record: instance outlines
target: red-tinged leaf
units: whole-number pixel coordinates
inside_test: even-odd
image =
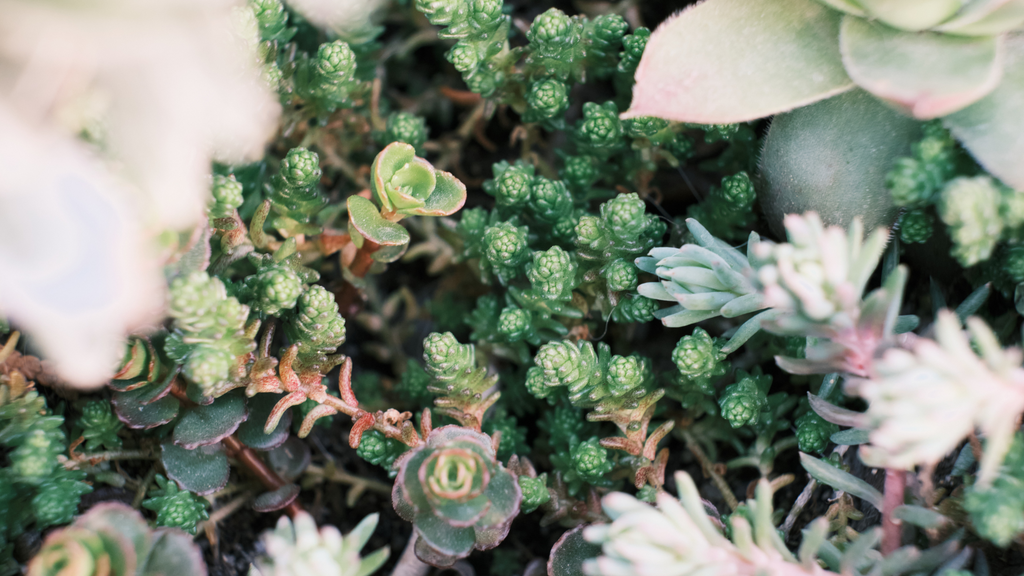
[[[309,435],[317,421],[321,418],[333,416],[339,413],[335,409],[327,405],[322,404],[313,408],[306,416],[303,420],[298,435],[301,439]]]
[[[300,493],[300,488],[296,483],[287,484],[276,490],[264,493],[254,499],[252,506],[256,511],[265,513],[283,509],[294,501]]]
[[[369,413],[364,413],[353,425],[349,435],[349,443],[352,448],[358,448],[363,434],[373,426],[376,420],[373,414]]]
[[[188,450],[201,446],[217,443],[235,431],[246,418],[247,412],[244,394],[240,389],[221,396],[208,405],[188,408],[174,429],[173,438],[174,443]]]
[[[155,399],[150,399],[150,386],[126,392],[116,392],[112,395],[111,400],[115,413],[121,421],[131,428],[136,429],[149,429],[169,422],[177,416],[181,404],[174,396],[165,395],[168,388],[163,390],[164,394]]]
[[[707,0],[689,8],[662,24],[650,37],[637,71],[632,105],[623,117],[655,116],[671,120],[709,124],[747,121],[794,109],[846,91],[854,86],[843,68],[838,45],[840,13],[811,0]]]

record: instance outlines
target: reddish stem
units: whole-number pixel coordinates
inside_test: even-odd
[[[381,247],[376,243],[369,240],[364,240],[364,244],[357,252],[349,269],[356,278],[363,278],[368,273],[374,261],[371,255]],[[359,289],[350,283],[346,283],[343,289],[336,297],[341,314],[348,319],[353,318],[361,306],[362,300]]]
[[[261,483],[268,490],[275,490],[285,485],[285,481],[266,465],[253,450],[246,446],[232,434],[222,440],[228,454],[244,465]],[[186,406],[196,406],[188,397],[181,381],[176,379],[169,390],[171,394]],[[297,501],[293,501],[282,510],[292,517],[302,510],[302,506]]]
[[[901,522],[893,517],[896,508],[904,504],[904,494],[906,483],[906,470],[887,469],[885,478],[882,527],[883,531],[881,546],[882,553],[886,556],[896,551],[901,546]]]

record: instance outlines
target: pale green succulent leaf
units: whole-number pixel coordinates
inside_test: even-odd
[[[349,215],[350,227],[355,229],[363,237],[383,246],[400,246],[408,244],[410,240],[410,236],[407,230],[399,224],[384,219],[372,202],[360,196],[350,196],[347,202]]]
[[[942,122],[983,167],[1006,184],[1018,190],[1024,189],[1024,163],[1019,160],[1024,157],[1024,139],[1019,137],[1024,127],[1024,36],[1010,36],[1005,39],[1006,50],[1003,80],[997,88],[984,98],[960,111],[945,117]]]
[[[401,211],[410,214],[430,216],[447,216],[453,214],[463,207],[467,196],[466,186],[449,172],[435,171],[436,184],[431,194],[427,197],[424,205],[420,207]]]
[[[857,0],[869,16],[896,29],[911,31],[921,31],[932,27],[945,21],[954,15],[960,8],[963,0]]]
[[[848,90],[854,85],[843,69],[837,42],[840,13],[811,0],[762,0],[753,4],[746,0],[710,0],[693,6],[663,23],[651,36],[637,70],[632,106],[622,117],[653,116],[673,120],[709,124],[748,121],[800,107]]]
[[[862,7],[854,0],[818,0],[820,3],[845,13],[857,16],[864,16],[867,14]]]
[[[396,141],[383,149],[375,158],[371,168],[371,187],[386,211],[395,209],[388,196],[385,185],[397,171],[416,158],[414,146],[399,141]]]
[[[436,182],[435,171],[430,163],[421,158],[413,158],[413,160],[407,163],[396,171],[385,183],[385,191],[389,200],[396,211],[405,212],[422,207],[434,189]]]
[[[834,433],[830,437],[831,441],[838,445],[856,445],[867,444],[870,440],[870,430],[857,428],[851,428]]]
[[[955,17],[934,28],[934,30],[956,35],[979,36],[995,35],[1019,28],[1024,22],[1024,0],[975,0],[966,5]]]
[[[939,528],[948,523],[949,519],[941,513],[934,510],[919,506],[909,505],[902,505],[895,508],[893,512],[894,518],[927,529],[934,529]]]
[[[910,146],[920,135],[919,123],[896,112],[864,91],[857,90],[775,117],[770,128],[761,157],[761,167],[765,185],[759,192],[759,198],[769,223],[780,236],[784,234],[782,219],[785,214],[817,211],[826,226],[837,225],[848,227],[856,216],[860,216],[867,230],[890,225],[899,213],[886,187],[885,178],[895,159],[910,152]]]
[[[881,23],[846,15],[841,25],[840,42],[844,65],[851,78],[862,88],[919,119],[931,119],[955,112],[982,98],[997,86],[1002,74],[1002,53],[999,37],[960,37],[932,32],[908,32],[892,28]]]
[[[841,490],[866,501],[881,511],[883,507],[883,497],[881,493],[867,482],[821,460],[805,453],[800,453],[801,463],[810,475],[819,482],[830,486],[837,490]]]

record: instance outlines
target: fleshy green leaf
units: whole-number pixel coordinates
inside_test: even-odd
[[[938,528],[948,523],[949,519],[942,514],[936,511],[918,506],[908,505],[902,505],[895,508],[893,512],[894,518],[927,529],[933,529]]]
[[[237,438],[246,445],[257,450],[267,451],[279,446],[287,440],[292,419],[291,411],[286,411],[275,429],[270,434],[264,433],[264,426],[278,400],[282,399],[284,394],[261,393],[248,400],[248,417],[239,427],[236,433]]]
[[[177,416],[181,403],[173,396],[165,395],[147,403],[142,401],[149,399],[153,386],[147,386],[131,391],[113,393],[111,401],[118,418],[131,428],[140,429],[149,429],[169,422]]]
[[[287,484],[276,490],[264,493],[254,499],[253,504],[253,508],[259,512],[269,512],[279,510],[287,506],[296,499],[300,492],[300,488],[296,483]]]
[[[403,142],[396,141],[384,148],[375,158],[371,168],[371,185],[376,195],[386,210],[393,210],[394,207],[387,195],[385,184],[397,171],[416,158],[414,147]]]
[[[866,501],[881,511],[883,507],[883,495],[867,482],[821,460],[805,453],[800,453],[801,463],[810,475],[819,482],[828,485],[837,490],[845,491]]]
[[[384,219],[372,202],[360,196],[350,196],[347,201],[350,225],[355,227],[363,237],[383,246],[400,246],[406,244],[410,241],[410,236],[407,230],[399,224]]]
[[[776,117],[772,122],[761,157],[761,167],[765,184],[763,194],[759,191],[761,202],[768,221],[779,235],[783,237],[782,221],[784,214],[817,211],[826,226],[839,225],[847,228],[855,217],[861,217],[866,230],[892,224],[898,212],[885,185],[885,177],[896,158],[909,154],[910,146],[920,135],[919,123],[894,111],[864,91],[856,90]]]
[[[1006,50],[1003,81],[992,93],[968,107],[944,118],[944,124],[982,166],[1009,186],[1019,190],[1024,189],[1024,140],[1020,135],[1024,130],[1024,39],[1020,36],[1010,36],[1005,39]]]
[[[856,0],[869,16],[896,29],[911,31],[917,31],[924,30],[943,22],[955,14],[962,5],[962,0]]]
[[[431,216],[448,216],[458,211],[465,203],[467,192],[464,184],[448,172],[435,171],[436,179],[435,188],[422,207],[400,211],[404,213]]]
[[[583,533],[585,526],[580,526],[566,532],[553,546],[547,565],[547,574],[551,576],[584,576],[583,561],[597,557],[601,554],[601,546],[584,540]]]
[[[201,575],[206,573],[206,567],[199,548],[193,544],[192,538],[179,530],[163,528],[155,530],[155,539],[152,549],[141,573],[146,575],[177,576],[186,576]]]
[[[1024,0],[975,0],[969,3],[953,18],[933,29],[950,34],[977,36],[995,35],[1015,29],[1024,24]]]
[[[474,529],[470,528],[456,528],[429,511],[416,516],[415,527],[418,536],[417,547],[417,555],[421,560],[439,567],[451,566],[457,558],[465,558],[472,550],[475,543]]]
[[[633,102],[624,117],[654,116],[673,120],[706,124],[748,121],[800,107],[851,89],[853,85],[842,66],[838,43],[840,13],[810,0],[708,0],[689,8],[660,26],[650,37],[637,71]]]
[[[190,450],[178,446],[167,440],[161,444],[162,451],[161,458],[168,477],[174,480],[185,489],[200,495],[208,494],[221,489],[227,484],[230,470],[224,447],[220,444],[209,445]]]
[[[173,435],[174,443],[188,450],[198,447],[218,442],[235,431],[245,419],[247,413],[244,394],[242,390],[236,390],[218,398],[211,404],[204,406],[198,406],[187,409],[181,419],[175,427]]]
[[[859,86],[919,119],[930,119],[950,114],[967,106],[991,92],[998,84],[1003,72],[999,37],[960,37],[931,32],[907,32],[891,28],[883,24],[847,15],[842,22],[840,39],[843,61],[850,76]]]
[[[840,431],[831,435],[830,440],[838,445],[856,445],[865,444],[869,442],[870,431],[865,429],[852,428]]]

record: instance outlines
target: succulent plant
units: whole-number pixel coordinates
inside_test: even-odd
[[[752,272],[748,258],[760,241],[754,232],[748,241],[748,256],[713,236],[696,220],[688,219],[687,224],[697,243],[685,245],[681,248],[654,248],[647,257],[637,258],[636,265],[642,271],[657,275],[662,280],[639,285],[638,292],[647,298],[677,303],[654,313],[668,327],[682,327],[721,315],[730,318],[750,313],[766,307],[763,296],[751,280]]]
[[[372,254],[378,261],[390,262],[402,255],[410,240],[409,232],[396,223],[407,215],[438,216],[451,215],[463,206],[466,196],[466,187],[451,174],[437,170],[427,161],[417,157],[414,146],[397,140],[384,148],[376,157],[371,168],[371,188],[380,207],[362,196],[356,195],[348,197],[349,231],[356,246],[361,248],[367,239],[382,248]]]
[[[852,382],[848,389],[870,402],[863,426],[871,430],[871,444],[860,449],[861,458],[873,465],[903,468],[939,461],[977,427],[984,432],[987,442],[978,475],[979,486],[990,485],[1013,440],[1015,421],[1024,410],[1024,371],[1021,367],[1022,352],[1016,348],[1003,349],[995,335],[985,323],[975,317],[967,320],[971,341],[962,332],[960,322],[952,312],[944,310],[938,313],[935,330],[936,340],[916,338],[909,350],[895,348],[886,351],[874,364],[874,370],[870,377]],[[938,413],[945,414],[940,424],[931,417]],[[980,353],[971,348],[972,341]]]
[[[767,393],[771,385],[772,379],[770,375],[748,374],[741,371],[737,375],[737,382],[726,387],[723,391],[719,399],[722,417],[735,429],[745,425],[757,425],[762,417],[762,412],[766,412],[769,406]]]
[[[28,565],[29,576],[47,576],[61,574],[100,574],[154,576],[158,575],[177,576],[206,575],[206,569],[201,553],[190,537],[180,531],[164,529],[151,530],[139,513],[124,504],[104,503],[93,507],[68,527],[52,532],[45,539],[39,552]]]
[[[83,430],[82,434],[86,441],[85,448],[89,451],[96,451],[105,446],[109,449],[117,449],[121,447],[122,443],[118,433],[124,426],[112,412],[110,402],[103,400],[92,400],[82,407],[79,423]]]
[[[599,343],[596,351],[592,343],[582,340],[575,343],[563,340],[548,343],[540,348],[535,357],[536,364],[542,371],[543,384],[549,388],[564,386],[568,389],[570,401],[577,407],[593,407],[607,399],[620,398],[635,400],[646,394],[651,386],[652,375],[649,360],[635,356],[625,357],[611,354],[610,347],[604,343]]]
[[[491,438],[481,433],[455,426],[443,426],[432,431],[422,445],[406,453],[396,464],[399,471],[394,485],[393,502],[398,514],[414,524],[416,539],[416,554],[423,561],[439,567],[451,566],[456,561],[467,556],[473,549],[486,550],[496,546],[506,537],[512,521],[519,511],[522,493],[516,478],[497,461]]]
[[[142,506],[157,513],[157,526],[178,528],[195,536],[198,523],[208,518],[206,509],[207,503],[197,498],[186,490],[181,490],[175,482],[169,480],[161,475],[157,475],[155,479],[159,489],[150,492],[147,499],[142,502]]]
[[[288,576],[311,575],[352,576],[368,576],[378,570],[387,560],[390,552],[388,548],[382,548],[365,557],[360,557],[360,552],[372,535],[378,523],[379,514],[371,514],[362,519],[350,533],[343,536],[335,527],[327,525],[318,529],[311,515],[302,511],[292,519],[282,515],[274,530],[265,532],[261,537],[267,554],[257,559],[250,572],[250,576]]]
[[[885,176],[894,159],[905,154],[917,132],[916,124],[860,102],[868,94],[920,120],[938,118],[985,169],[1015,188],[1024,187],[1024,170],[1014,159],[1020,155],[1019,118],[1015,97],[1024,78],[1024,44],[1013,34],[1023,23],[1012,3],[921,0],[909,2],[774,0],[757,10],[741,0],[716,0],[697,6],[666,22],[652,35],[637,71],[633,102],[625,117],[656,116],[678,121],[711,124],[746,121],[776,114],[762,161],[766,175],[769,215],[780,220],[784,213],[817,210],[828,223],[847,225],[854,216],[862,216],[868,228],[889,224],[896,216],[885,189]],[[820,162],[828,159],[846,166],[827,178]],[[843,99],[843,105],[824,104],[830,97]],[[832,114],[831,124],[820,121]]]

